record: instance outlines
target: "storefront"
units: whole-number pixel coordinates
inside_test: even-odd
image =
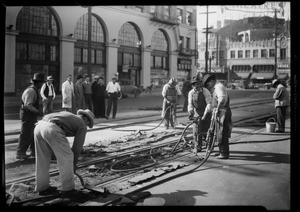
[[[179,87],[182,88],[184,82],[189,78],[191,78],[192,62],[192,60],[188,59],[184,59],[178,58],[177,63],[177,78]]]

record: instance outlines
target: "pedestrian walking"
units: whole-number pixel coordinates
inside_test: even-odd
[[[75,103],[76,111],[80,109],[86,109],[84,93],[83,86],[82,84],[84,79],[82,75],[78,75],[77,78],[77,80],[74,86]]]
[[[43,114],[45,115],[53,112],[53,102],[56,96],[54,87],[52,83],[54,79],[52,76],[48,76],[47,79],[46,83],[43,84],[40,91],[40,94],[42,98],[43,110]]]
[[[232,123],[232,115],[230,107],[230,99],[225,86],[220,82],[216,81],[216,76],[214,75],[207,74],[202,79],[204,87],[210,91],[212,95],[212,122],[214,117],[220,119],[220,126],[218,135],[217,137],[218,139],[219,153],[215,155],[217,159],[228,159],[230,154],[229,147],[229,138],[231,137]]]
[[[184,97],[183,111],[182,109],[183,112],[187,112],[188,104],[188,95],[190,91],[192,88],[191,82],[190,81],[190,77],[187,77],[186,81],[183,84],[182,93]]]
[[[82,150],[86,135],[87,127],[92,128],[94,123],[94,114],[88,109],[85,110],[79,109],[76,115],[67,111],[63,111],[49,114],[44,116],[42,120],[36,125],[34,132],[34,137],[36,153],[36,169],[35,173],[36,179],[36,183],[35,190],[41,195],[50,195],[58,192],[56,187],[50,186],[49,182],[50,182],[49,172],[51,156],[53,151],[56,157],[61,181],[61,192],[62,196],[72,196],[78,194],[78,192],[75,188],[74,177],[74,171],[76,170],[78,159]],[[74,137],[72,148],[70,146],[67,137]]]
[[[176,107],[177,95],[181,95],[181,92],[179,87],[177,84],[176,80],[173,78],[171,78],[168,83],[164,85],[162,92],[163,99],[162,114],[162,118],[166,119],[165,120],[165,128],[168,129],[170,124],[173,129],[175,129],[176,115]]]
[[[74,86],[72,80],[72,76],[68,74],[67,79],[62,85],[62,108],[67,111],[72,112],[72,101],[74,97]]]
[[[18,142],[16,154],[16,159],[26,159],[30,157],[30,156],[35,157],[34,138],[34,129],[39,115],[42,115],[42,112],[39,107],[39,93],[38,91],[41,87],[44,82],[44,75],[39,73],[35,73],[31,81],[32,84],[24,90],[21,99],[20,118],[22,123],[21,124],[21,131]],[[30,155],[27,155],[26,152],[29,147],[31,151]]]
[[[106,87],[106,91],[108,96],[108,104],[106,112],[106,116],[108,120],[110,115],[111,109],[111,107],[113,107],[112,118],[114,119],[116,118],[117,108],[118,100],[118,96],[121,91],[121,87],[120,87],[119,83],[116,82],[117,78],[118,77],[114,76],[112,77],[112,81],[109,82]]]
[[[91,87],[92,83],[90,81],[90,77],[87,75],[86,75],[83,83],[82,84],[84,92],[86,107],[88,109],[92,111],[93,111],[92,93]]]
[[[100,118],[106,118],[105,113],[105,103],[106,91],[106,87],[104,84],[103,77],[100,77],[96,75],[95,78],[95,80],[92,84],[92,96],[94,112],[96,118],[102,117]]]
[[[189,119],[193,120],[194,116],[195,116],[199,118],[200,119],[196,121],[198,122],[193,123],[193,141],[194,147],[193,152],[196,154],[202,150],[202,142],[203,138],[206,138],[206,135],[210,125],[210,121],[211,115],[210,117],[212,99],[209,90],[203,87],[203,85],[201,81],[198,77],[196,77],[192,80],[191,84],[193,88],[192,89],[188,94],[188,109]]]
[[[285,132],[285,123],[287,110],[290,104],[290,99],[289,92],[287,89],[280,80],[276,79],[272,81],[272,86],[276,89],[274,95],[273,94],[273,98],[275,101],[275,105],[277,117],[277,121],[278,129],[274,132],[283,133]]]

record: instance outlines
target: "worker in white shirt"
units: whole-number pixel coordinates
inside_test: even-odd
[[[52,76],[48,76],[47,79],[46,83],[43,84],[40,91],[40,94],[42,98],[43,108],[43,115],[45,115],[53,112],[53,100],[54,100],[56,95],[55,92],[54,87],[52,83],[54,79]]]
[[[113,76],[112,79],[112,81],[107,84],[106,89],[108,96],[108,104],[106,114],[106,118],[109,119],[111,108],[113,105],[113,109],[112,118],[115,119],[117,111],[117,107],[118,97],[119,92],[121,92],[121,89],[119,83],[116,82],[117,79],[116,76]]]

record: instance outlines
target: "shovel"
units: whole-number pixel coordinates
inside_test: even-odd
[[[84,182],[83,178],[77,173],[75,171],[74,174],[78,177],[83,188],[93,191],[106,195],[110,193],[108,189],[104,187],[102,188],[103,187],[98,187],[90,185]]]

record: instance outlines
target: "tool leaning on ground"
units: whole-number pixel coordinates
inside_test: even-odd
[[[108,189],[104,187],[99,187],[93,186],[89,184],[84,182],[83,178],[77,173],[74,170],[74,174],[78,177],[83,188],[86,189],[100,193],[104,195],[110,194],[110,193]]]

